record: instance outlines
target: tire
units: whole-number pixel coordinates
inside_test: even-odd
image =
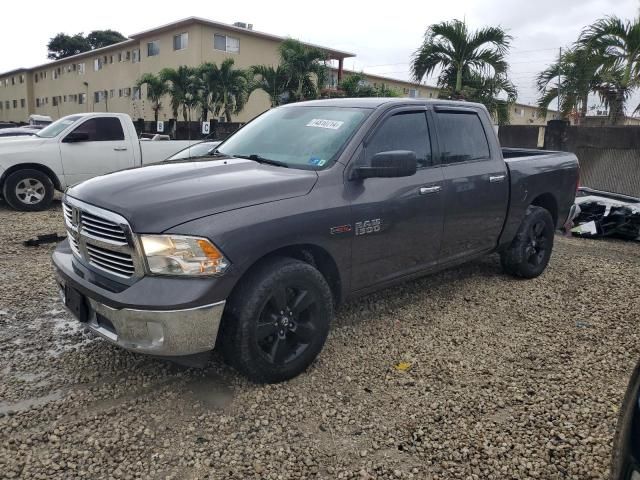
[[[551,215],[545,208],[530,205],[516,235],[509,247],[501,253],[501,264],[505,272],[516,277],[530,279],[534,278],[543,273],[549,262],[553,247],[555,226]]]
[[[19,170],[9,175],[6,179],[3,186],[3,196],[5,200],[13,209],[21,211],[40,211],[48,208],[53,199],[54,191],[54,186],[50,177],[46,174],[38,170],[32,169]]]
[[[243,281],[232,295],[223,321],[220,345],[225,361],[251,380],[258,383],[277,383],[293,378],[304,371],[314,360],[323,348],[333,316],[333,299],[331,290],[322,274],[310,264],[290,258],[277,258],[264,262]]]

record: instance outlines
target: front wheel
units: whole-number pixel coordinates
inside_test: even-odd
[[[539,276],[546,268],[551,256],[554,240],[554,223],[550,212],[542,207],[530,206],[515,237],[509,247],[501,253],[501,262],[504,272],[517,277],[530,279]]]
[[[4,183],[3,190],[3,195],[5,200],[10,206],[16,210],[25,211],[38,211],[46,209],[52,202],[54,194],[54,186],[52,181],[49,176],[39,170],[31,169],[25,169],[16,171],[8,176]]]
[[[264,263],[248,276],[232,295],[222,328],[221,345],[225,361],[252,380],[261,383],[276,383],[292,378],[304,371],[314,360],[324,346],[333,314],[333,300],[331,291],[323,275],[310,264],[290,258],[278,258]]]

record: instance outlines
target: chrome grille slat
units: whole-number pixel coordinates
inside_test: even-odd
[[[121,278],[129,279],[137,276],[141,276],[143,272],[142,262],[133,243],[133,238],[126,219],[115,213],[81,202],[70,197],[66,197],[63,203],[63,214],[67,228],[70,246],[73,255],[99,270]]]
[[[132,269],[133,271],[134,267],[133,260],[129,257],[128,259],[116,257],[105,253],[87,246],[89,253],[90,258],[96,257],[97,258],[102,259],[107,262],[113,263],[113,264]]]
[[[87,225],[83,225],[82,230],[90,235],[91,235],[100,239],[101,238],[110,240],[115,241],[119,243],[126,243],[126,237],[122,236],[119,236],[102,232],[90,227],[85,226]]]
[[[109,272],[112,274],[122,276],[128,278],[132,276],[133,272],[129,270],[115,266],[94,258],[89,259],[89,263],[100,268]]]

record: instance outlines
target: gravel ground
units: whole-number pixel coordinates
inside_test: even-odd
[[[517,281],[501,274],[496,256],[352,302],[341,308],[321,357],[307,373],[283,385],[253,386],[223,364],[217,354],[205,370],[188,369],[120,350],[84,332],[59,303],[49,259],[52,246],[24,248],[20,242],[39,233],[63,232],[59,202],[49,211],[32,214],[15,213],[0,203],[0,367],[0,477],[47,478],[333,478],[522,479],[606,478],[617,413],[629,375],[640,354],[637,325],[640,318],[640,247],[633,243],[558,238],[551,264],[544,276],[532,281]],[[405,371],[394,368],[402,361]]]

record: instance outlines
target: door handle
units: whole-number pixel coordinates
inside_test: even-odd
[[[506,177],[505,173],[501,175],[491,176],[489,178],[490,182],[494,183],[498,182],[502,182]]]
[[[116,151],[126,151],[127,149],[127,147],[114,147],[113,150]]]
[[[419,190],[420,195],[425,195],[430,194],[437,193],[441,190],[441,186],[433,186],[431,187],[421,187]]]

